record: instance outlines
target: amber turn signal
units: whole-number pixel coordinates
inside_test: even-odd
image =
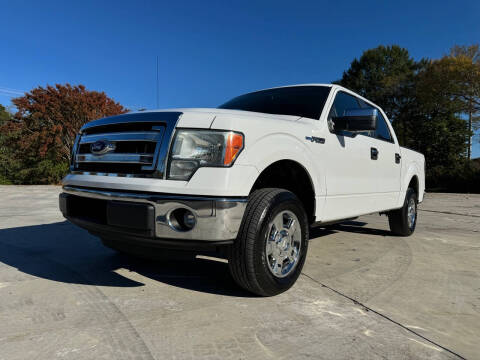
[[[227,166],[231,165],[236,158],[237,156],[243,148],[243,135],[239,133],[232,132],[228,134],[226,145],[224,161],[224,165]]]

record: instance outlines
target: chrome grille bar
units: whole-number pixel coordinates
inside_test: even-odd
[[[105,133],[89,135],[83,135],[80,139],[80,144],[91,143],[101,140],[106,139],[110,141],[147,141],[156,142],[160,140],[163,134],[163,131],[156,130],[158,131],[146,132],[140,132],[118,133]]]
[[[131,154],[113,153],[101,155],[89,154],[80,154],[76,155],[75,161],[78,163],[117,163],[144,164],[151,165],[154,158],[154,154]]]

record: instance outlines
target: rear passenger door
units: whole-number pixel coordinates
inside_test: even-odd
[[[376,108],[378,112],[376,131],[364,135],[371,138],[372,147],[377,153],[377,158],[374,162],[373,170],[376,178],[375,211],[381,211],[391,209],[395,207],[397,203],[400,187],[401,158],[399,156],[399,145],[396,143],[386,119],[380,109],[366,103],[360,99],[359,101],[362,107],[372,108]]]

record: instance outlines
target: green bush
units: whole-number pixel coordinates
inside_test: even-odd
[[[0,185],[10,185],[13,183],[10,180],[3,175],[0,175]]]
[[[471,193],[480,193],[480,166],[473,161],[469,161],[454,167],[437,166],[430,169],[427,168],[426,181],[426,187],[427,191],[436,192],[448,192]]]
[[[43,159],[36,163],[29,164],[25,164],[18,169],[13,173],[10,174],[10,182],[16,184],[59,184],[61,180],[67,173],[69,169],[69,164],[65,162],[56,162],[49,159]]]

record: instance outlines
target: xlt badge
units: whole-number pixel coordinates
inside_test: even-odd
[[[305,139],[312,142],[323,144],[325,143],[325,139],[323,138],[316,137],[310,136],[306,136]]]

